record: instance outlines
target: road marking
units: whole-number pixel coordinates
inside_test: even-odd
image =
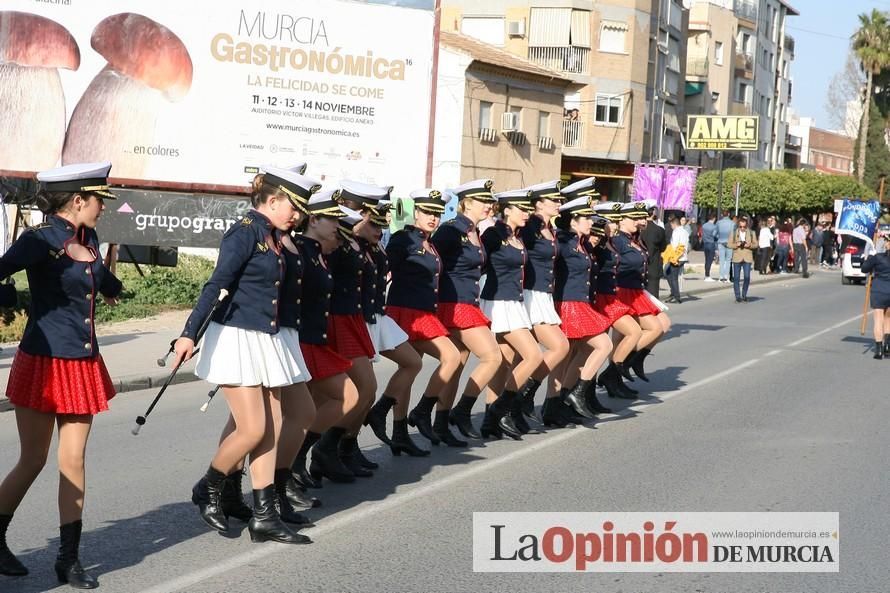
[[[428,496],[437,491],[501,465],[508,464],[582,434],[590,434],[587,430],[576,429],[563,431],[500,457],[483,461],[441,479],[413,489],[403,494],[397,494],[379,502],[362,503],[360,507],[350,510],[342,511],[335,517],[320,520],[310,532],[313,536],[325,535],[375,514],[394,508],[418,498]],[[211,567],[195,571],[143,590],[141,593],[169,593],[180,590],[292,548],[289,544],[266,544],[251,551],[231,557]],[[766,357],[809,341],[861,318],[857,315],[793,342],[777,350],[748,360],[704,379],[687,385],[659,397],[663,402],[727,377],[756,364]],[[633,410],[629,409],[617,415],[624,416],[632,414]]]

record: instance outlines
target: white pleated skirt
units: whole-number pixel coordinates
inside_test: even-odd
[[[371,362],[375,362],[379,361],[381,352],[391,350],[408,341],[408,337],[407,333],[403,331],[393,319],[385,315],[375,314],[376,323],[367,323],[368,330],[376,353]]]
[[[531,329],[532,325],[527,311],[523,303],[519,301],[509,301],[497,300],[493,301],[485,300],[480,300],[480,308],[487,318],[491,320],[491,331],[496,334],[509,332],[521,328]]]
[[[195,369],[195,375],[211,383],[221,385],[278,387],[310,381],[311,377],[301,352],[298,331],[292,328],[282,328],[277,334],[273,334],[227,326],[211,321],[201,341]]]
[[[523,290],[523,296],[524,300],[523,303],[528,313],[532,325],[544,324],[561,325],[561,320],[555,309],[553,298],[551,293],[541,291]]]

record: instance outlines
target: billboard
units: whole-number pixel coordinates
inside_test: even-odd
[[[308,175],[331,182],[346,178],[410,189],[423,186],[427,154],[434,20],[430,1],[354,2],[340,0],[183,2],[178,0],[57,1],[7,0],[0,14],[0,68],[5,70],[0,96],[0,170],[10,173],[37,171],[72,162],[111,160],[113,179],[132,180],[132,185],[247,186],[257,165],[309,162]]]
[[[687,122],[687,149],[692,150],[749,151],[756,151],[758,147],[759,121],[759,116],[715,116],[689,115]]]

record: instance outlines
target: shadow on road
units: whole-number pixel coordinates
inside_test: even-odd
[[[726,325],[716,325],[685,323],[673,323],[667,335],[662,338],[660,342],[664,342],[673,339],[695,332],[715,332],[726,328]]]

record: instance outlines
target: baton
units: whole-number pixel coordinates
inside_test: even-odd
[[[201,413],[206,411],[212,400],[220,388],[220,385],[216,385],[213,389],[208,392],[208,399],[200,408]]]
[[[160,367],[165,367],[167,361],[169,357],[174,351],[175,339],[171,340],[169,348],[166,354],[162,357],[157,359],[157,365]]]
[[[175,366],[148,408],[145,414],[136,418],[136,424],[131,432],[134,436],[138,435],[142,427],[146,422],[148,417],[186,359],[183,359]],[[207,316],[203,321],[196,334],[195,343],[199,342],[206,330],[212,318],[219,306],[225,299],[228,295],[227,289],[220,289],[219,295]],[[192,357],[201,349],[198,348],[193,351]]]

